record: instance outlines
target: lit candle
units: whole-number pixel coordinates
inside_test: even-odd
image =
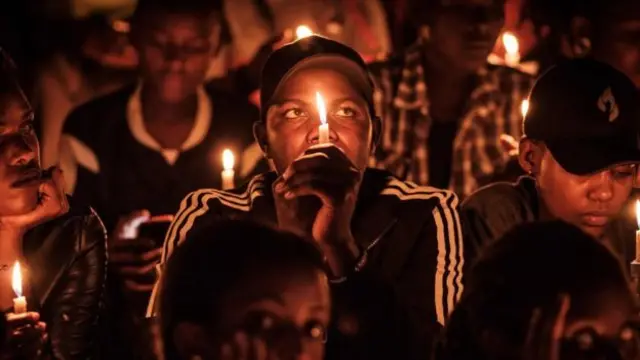
[[[16,295],[16,299],[13,299],[14,311],[15,314],[22,314],[26,312],[27,308],[27,304],[26,299],[23,295],[22,284],[22,276],[20,264],[17,260],[13,268],[12,281],[12,287]]]
[[[316,99],[318,111],[321,123],[319,127],[319,142],[320,144],[329,142],[329,125],[327,121],[327,113],[325,104],[324,100],[319,92],[316,92]]]
[[[636,237],[635,246],[636,254],[635,258],[636,262],[640,262],[640,230],[636,230]],[[640,200],[636,200],[636,217],[638,225],[639,229],[640,227]]]
[[[225,190],[233,189],[235,187],[234,182],[234,178],[235,174],[234,169],[234,156],[232,151],[228,149],[224,149],[222,156],[223,165],[222,178],[222,189]]]
[[[299,40],[313,35],[313,31],[307,26],[305,25],[301,25],[297,27],[295,31],[297,40]]]
[[[521,110],[522,117],[525,118],[528,112],[530,103],[529,100],[526,99],[522,101],[520,110]]]
[[[509,32],[505,32],[502,37],[502,41],[505,49],[505,61],[506,65],[510,67],[517,67],[520,61],[519,43],[517,37],[513,33]]]

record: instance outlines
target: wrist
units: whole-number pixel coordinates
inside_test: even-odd
[[[22,244],[23,232],[12,229],[4,229],[0,228],[0,258],[10,257],[14,259],[15,255],[20,256],[22,253]]]

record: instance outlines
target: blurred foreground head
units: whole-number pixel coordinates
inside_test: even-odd
[[[560,359],[636,359],[639,354],[637,326],[634,322],[635,301],[620,263],[606,247],[577,228],[562,222],[525,224],[513,230],[487,248],[470,271],[461,301],[451,316],[443,348],[445,359],[485,359],[489,360],[521,358],[534,311],[541,311],[537,329],[545,329],[541,324],[552,325],[558,312],[560,295],[567,294],[570,300],[570,306],[562,334]]]
[[[260,339],[267,345],[267,351],[281,359],[298,359],[300,355],[311,360],[322,360],[330,314],[329,288],[322,255],[314,244],[291,234],[248,222],[232,221],[207,228],[190,237],[177,248],[169,260],[164,274],[160,297],[160,314],[161,330],[167,359],[192,359],[195,355],[205,359],[218,359],[224,347],[233,351],[242,351],[243,346],[236,341],[236,335],[241,333],[250,338]]]

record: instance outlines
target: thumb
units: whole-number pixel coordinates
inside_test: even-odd
[[[138,235],[138,227],[143,223],[147,221],[150,217],[150,212],[147,210],[137,210],[120,219],[117,224],[115,234],[116,238],[123,239],[135,239]]]
[[[502,134],[500,137],[500,144],[504,152],[510,155],[517,155],[519,147],[519,143],[511,136],[506,134]]]

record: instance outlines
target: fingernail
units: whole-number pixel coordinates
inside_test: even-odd
[[[287,192],[286,192],[284,196],[286,200],[287,199],[290,199],[294,197],[294,196],[293,192],[289,191]]]
[[[284,184],[285,183],[281,182],[279,183],[275,186],[274,190],[278,193],[282,192],[282,191],[284,188]]]

